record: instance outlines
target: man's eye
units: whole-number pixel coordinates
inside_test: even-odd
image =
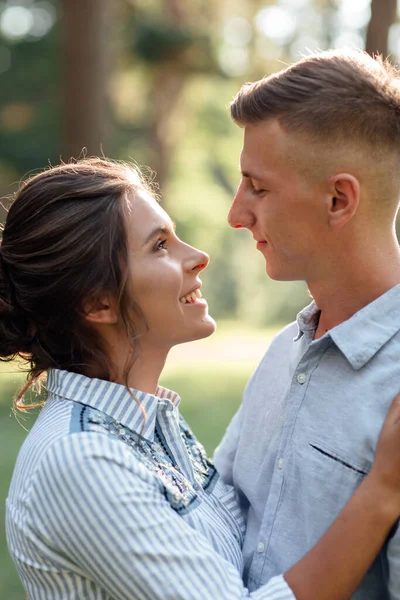
[[[257,196],[261,195],[267,191],[263,188],[256,188],[253,183],[249,178],[248,181],[248,185],[250,189],[250,193],[255,196]]]
[[[157,242],[155,249],[157,251],[166,249],[165,246],[165,245],[167,241],[168,240],[164,239]]]
[[[256,196],[259,195],[263,194],[266,190],[261,188],[262,189],[257,189],[252,186],[251,193]]]

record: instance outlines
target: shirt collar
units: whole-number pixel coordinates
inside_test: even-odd
[[[170,407],[177,408],[180,402],[180,397],[174,392],[158,385],[155,395],[150,394],[131,388],[132,397],[124,385],[85,376],[64,370],[50,369],[47,376],[47,388],[48,392],[57,396],[89,406],[103,412],[131,430],[152,442],[154,438],[154,432],[158,411],[167,409]]]
[[[354,369],[360,369],[400,330],[400,285],[397,285],[371,303],[364,307],[349,319],[329,331],[329,335],[345,356]]]
[[[296,321],[297,321],[298,331],[294,341],[297,341],[306,333],[311,331],[313,335],[318,323],[320,310],[314,301],[307,306],[298,313]]]
[[[328,331],[326,335],[331,338],[355,370],[362,368],[400,329],[400,285],[397,285],[371,303],[364,307],[347,320]],[[296,342],[306,331],[314,331],[317,325],[320,311],[316,304],[313,302],[300,312],[297,318],[298,334],[295,338]],[[315,343],[320,342],[316,339]]]

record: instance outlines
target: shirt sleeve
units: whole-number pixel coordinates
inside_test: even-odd
[[[236,413],[230,423],[221,442],[214,452],[213,461],[215,466],[224,482],[230,485],[233,485],[233,466],[239,441],[241,424],[242,405]]]
[[[230,600],[250,598],[256,600],[296,600],[282,576],[276,577],[255,592],[250,593],[244,586],[239,572],[227,561],[219,555],[202,535],[187,524],[170,506],[155,475],[146,469],[123,444],[100,434],[73,434],[56,443],[42,459],[31,492],[32,516],[31,532],[35,531],[40,546],[49,548],[52,556],[63,557],[76,573],[99,586],[116,600]]]
[[[387,554],[389,570],[389,594],[390,600],[400,600],[400,533],[399,524],[397,524],[395,533],[388,543],[387,550]]]

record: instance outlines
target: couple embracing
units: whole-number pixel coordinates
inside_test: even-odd
[[[7,502],[7,537],[9,549],[30,600],[239,599],[400,600],[400,411],[400,252],[395,230],[400,190],[400,78],[393,67],[363,53],[331,51],[309,56],[279,73],[242,87],[231,106],[232,119],[244,130],[240,183],[228,216],[230,226],[248,228],[265,259],[267,274],[276,281],[305,280],[313,300],[274,340],[245,389],[242,404],[211,462],[179,412],[180,397],[157,384],[171,346],[211,335],[215,326],[200,291],[199,273],[207,266],[209,256],[178,239],[171,221],[138,171],[128,165],[95,158],[61,165],[28,179],[16,194],[6,220],[0,252],[0,357],[23,356],[31,362],[26,388],[46,373],[48,398],[17,459]]]

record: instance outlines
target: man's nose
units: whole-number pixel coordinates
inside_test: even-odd
[[[234,198],[230,209],[228,213],[228,222],[231,227],[235,228],[239,228],[244,227],[249,228],[251,224],[251,215],[248,209],[244,191],[240,184],[239,187]]]

